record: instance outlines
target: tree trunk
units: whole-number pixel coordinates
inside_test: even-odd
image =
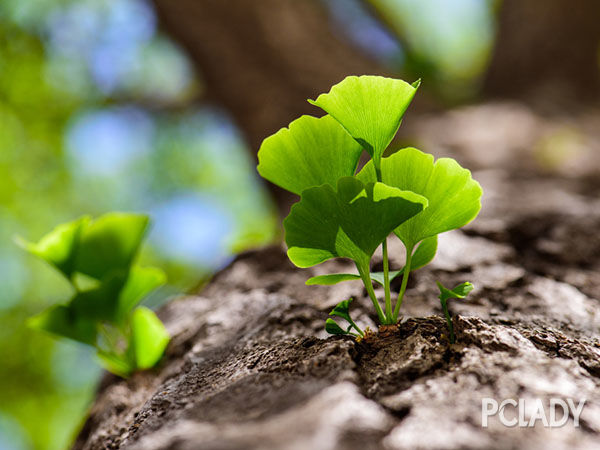
[[[195,64],[206,90],[206,100],[226,109],[243,132],[254,158],[263,139],[303,114],[322,115],[321,111],[309,104],[305,99],[314,98],[350,74],[382,73],[382,67],[333,34],[326,12],[317,0],[153,0],[161,23],[170,36],[183,46]],[[291,194],[271,184],[269,188],[284,215],[291,202]]]
[[[333,34],[325,9],[316,0],[177,0],[154,0],[162,26],[178,42],[186,49],[196,66],[205,85],[208,99],[221,105],[230,112],[245,134],[253,150],[257,150],[264,137],[287,125],[290,121],[304,113],[320,114],[317,110],[306,102],[350,74],[381,73],[382,67]]]
[[[503,0],[500,11],[496,41],[491,61],[484,84],[484,95],[498,97],[521,97],[540,92],[546,93],[548,88],[553,90],[553,96],[566,98],[573,96],[586,101],[597,101],[600,90],[600,70],[599,59],[600,37],[600,2],[595,0]]]

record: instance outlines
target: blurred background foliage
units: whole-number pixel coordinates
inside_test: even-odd
[[[166,268],[170,283],[146,302],[155,307],[176,293],[188,291],[225,264],[239,251],[271,242],[280,234],[276,209],[255,172],[252,151],[226,109],[208,101],[201,72],[180,47],[159,29],[157,15],[151,3],[141,0],[1,0],[0,5],[0,449],[61,449],[67,447],[81,426],[101,373],[90,349],[26,329],[24,319],[50,305],[65,301],[69,295],[67,284],[42,263],[25,254],[12,243],[16,234],[35,241],[57,224],[84,214],[96,215],[113,210],[147,212],[154,224],[141,256],[142,262]],[[479,91],[494,43],[497,0],[319,0],[327,15],[331,32],[358,48],[389,71],[411,78],[426,77],[429,93],[443,105],[473,99]]]
[[[0,449],[41,448],[64,449],[81,423],[100,373],[90,349],[26,329],[24,319],[49,305],[65,301],[70,294],[66,283],[44,264],[25,254],[12,243],[16,233],[34,241],[59,223],[86,213],[96,215],[113,210],[148,212],[154,220],[142,259],[168,270],[170,284],[149,301],[156,304],[175,292],[186,290],[231,259],[232,249],[268,243],[276,232],[273,209],[253,172],[251,159],[238,132],[223,110],[191,103],[203,90],[185,55],[157,29],[156,18],[149,4],[136,0],[33,1],[2,0],[0,8]]]

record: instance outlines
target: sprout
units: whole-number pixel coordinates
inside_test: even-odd
[[[473,288],[474,286],[469,282],[465,282],[456,286],[450,290],[446,288],[438,281],[437,285],[440,290],[439,298],[441,302],[442,309],[444,313],[449,329],[449,339],[451,344],[455,344],[455,338],[452,320],[448,310],[447,301],[452,298],[460,299],[464,299]]]
[[[318,118],[303,116],[264,141],[258,153],[258,171],[264,178],[300,196],[284,223],[289,258],[297,267],[310,267],[332,258],[341,257],[354,261],[358,274],[328,274],[310,278],[306,283],[328,285],[361,278],[372,301],[381,324],[388,325],[397,323],[410,272],[426,265],[436,256],[438,234],[464,226],[476,217],[481,207],[482,190],[469,171],[450,158],[441,158],[435,161],[433,156],[412,148],[401,149],[387,158],[383,156],[399,127],[405,113],[421,82],[410,84],[400,80],[376,76],[349,76],[310,103],[322,108],[328,115]],[[395,271],[390,270],[386,238],[393,233],[403,242],[406,252],[405,266]],[[370,273],[372,255],[380,244],[383,252],[383,272]],[[331,319],[327,319],[326,330],[333,334],[351,334],[352,325],[345,331]],[[390,282],[398,276],[403,276],[396,303],[392,304]],[[370,161],[356,174],[357,161],[363,148],[371,156]],[[385,310],[376,297],[372,285],[373,281],[383,285]],[[346,311],[349,304],[344,301],[337,306]]]

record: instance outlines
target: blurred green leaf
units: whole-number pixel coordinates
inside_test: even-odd
[[[116,320],[119,296],[127,279],[128,272],[124,269],[119,272],[115,271],[111,272],[102,282],[99,286],[89,290],[77,292],[71,300],[69,304],[72,311],[79,316],[88,318],[90,320],[111,322]]]
[[[117,322],[122,322],[133,308],[145,297],[151,292],[166,282],[166,276],[163,270],[153,267],[147,267],[133,266],[129,272],[129,276],[125,284],[119,295],[118,302],[118,310],[116,316]]]
[[[124,213],[107,213],[93,221],[82,231],[75,264],[75,270],[97,279],[101,280],[110,272],[115,272],[127,270],[135,258],[149,221],[147,215]]]
[[[124,378],[128,378],[135,369],[127,359],[127,358],[117,355],[113,353],[102,351],[98,351],[97,356],[102,366],[108,371]]]
[[[165,327],[152,310],[145,307],[139,307],[134,311],[131,322],[132,338],[131,343],[133,347],[135,356],[136,367],[140,369],[147,369],[153,367],[161,358],[165,350],[170,339],[169,335]]]
[[[96,342],[96,325],[93,321],[78,314],[69,307],[64,305],[59,305],[50,308],[35,316],[29,318],[27,322],[30,327],[48,332],[58,336],[65,337],[93,346]]]
[[[70,280],[74,270],[77,248],[82,230],[89,224],[90,220],[89,216],[84,216],[73,221],[59,225],[43,237],[36,243],[28,242],[19,237],[16,238],[16,243],[32,254],[42,259],[55,267]]]

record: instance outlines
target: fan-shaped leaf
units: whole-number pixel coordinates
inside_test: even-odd
[[[346,330],[342,329],[333,319],[329,318],[327,318],[325,324],[325,328],[327,333],[334,335],[344,335],[349,334],[349,332],[351,328],[351,326]]]
[[[118,304],[118,310],[116,314],[116,321],[124,321],[129,312],[146,296],[151,292],[166,282],[166,274],[161,270],[154,267],[147,267],[133,266],[130,271],[126,282],[119,295]]]
[[[310,187],[323,185],[327,183],[335,187],[338,179],[344,176],[350,176],[354,175],[362,149],[342,127],[335,119],[328,115],[318,118],[305,115],[291,122],[288,128],[283,128],[264,140],[258,153],[259,164],[257,169],[261,176],[275,184],[293,193],[300,195],[302,191]]]
[[[448,158],[440,158],[434,163],[433,156],[412,148],[405,148],[382,160],[381,172],[383,183],[404,190],[410,190],[425,197],[430,201],[427,209],[398,227],[395,232],[409,249],[422,240],[440,233],[461,227],[474,219],[480,210],[482,190],[478,182],[472,179],[470,171],[461,167],[455,160]],[[374,165],[370,161],[356,177],[366,183],[376,180]]]
[[[136,367],[140,369],[145,369],[153,367],[161,358],[170,339],[169,335],[165,327],[152,310],[144,307],[139,307],[133,312],[131,325],[132,335],[131,343],[135,355]]]
[[[364,147],[378,164],[385,150],[397,132],[404,114],[416,92],[418,85],[411,85],[401,80],[377,76],[349,76],[339,83],[333,86],[329,92],[321,95],[315,100],[309,100],[310,103],[321,108],[336,119],[348,132],[352,137]]]
[[[351,297],[350,299],[344,300],[337,304],[328,315],[333,316],[337,316],[343,318],[349,322],[352,322],[349,313],[349,308],[350,304],[353,300]]]
[[[90,219],[87,215],[73,221],[59,225],[43,237],[36,243],[28,242],[21,238],[17,237],[16,241],[21,247],[44,260],[54,266],[68,278],[73,275],[77,247],[82,229],[89,223]]]
[[[64,305],[59,305],[50,308],[28,319],[27,323],[30,327],[44,331],[90,345],[94,345],[96,341],[96,326],[93,321],[77,314],[70,308]]]
[[[354,177],[343,177],[337,183],[337,193],[329,184],[303,191],[301,201],[293,206],[289,216],[284,221],[289,259],[299,267],[309,267],[335,257],[345,257],[354,260],[360,270],[368,271],[370,258],[377,247],[398,225],[422,211],[427,205],[427,199],[411,192],[399,190],[381,183],[370,183],[365,185]]]
[[[469,282],[465,282],[458,285],[451,289],[445,288],[440,282],[436,282],[440,291],[440,299],[443,303],[452,298],[458,299],[462,299],[466,297],[474,288],[473,284]]]
[[[75,261],[75,270],[99,280],[103,278],[110,272],[127,270],[136,255],[149,220],[146,215],[123,213],[108,213],[91,222],[82,231]]]

